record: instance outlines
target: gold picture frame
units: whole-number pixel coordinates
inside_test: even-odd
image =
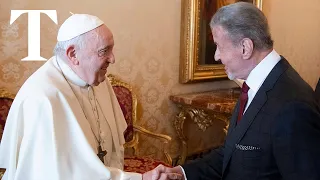
[[[180,51],[180,56],[179,79],[180,83],[191,83],[211,80],[218,79],[222,79],[227,78],[224,68],[223,64],[219,64],[212,62],[215,64],[199,64],[201,44],[203,47],[207,45],[203,43],[203,36],[201,33],[201,29],[200,25],[202,20],[203,14],[202,10],[206,1],[207,0],[181,0],[181,37],[180,42],[181,46]],[[262,9],[262,0],[234,0],[234,2],[241,1],[250,1],[254,4],[260,9]],[[226,1],[230,2],[230,0],[211,0],[215,2],[222,1]]]

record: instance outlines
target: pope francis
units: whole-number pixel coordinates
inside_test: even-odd
[[[129,180],[142,179],[142,175],[137,173],[122,172],[123,167],[124,153],[123,145],[125,142],[123,134],[127,126],[117,100],[111,86],[105,77],[109,64],[114,62],[113,48],[114,44],[112,33],[102,21],[97,17],[85,14],[73,14],[60,27],[57,38],[58,42],[55,48],[55,55],[27,79],[17,94],[9,112],[0,148],[0,167],[7,169],[2,180],[105,180],[109,179],[118,180]]]

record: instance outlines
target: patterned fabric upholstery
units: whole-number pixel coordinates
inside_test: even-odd
[[[12,99],[6,98],[0,98],[0,141],[1,141],[5,124],[9,110],[13,101]]]
[[[133,111],[132,106],[133,108],[132,101],[132,95],[130,91],[126,88],[121,86],[113,86],[113,89],[115,93],[121,108],[124,115],[125,119],[127,123],[127,128],[124,134],[126,142],[130,142],[133,138],[133,124],[132,113]]]
[[[4,89],[0,89],[0,144],[1,142],[1,141],[3,133],[5,126],[6,121],[9,111],[9,110],[11,106],[13,101],[14,95],[9,93],[5,90]],[[2,179],[3,174],[4,176],[5,169],[0,168],[0,179]]]
[[[161,164],[168,167],[172,167],[165,163],[166,162],[159,161],[149,157],[136,157],[132,156],[134,157],[125,157],[124,162],[124,170],[128,172],[131,172],[144,173],[151,170],[155,168],[159,165]]]

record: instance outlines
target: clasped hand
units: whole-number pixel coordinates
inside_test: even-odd
[[[162,165],[159,165],[154,169],[143,174],[142,177],[143,180],[184,180],[184,176],[181,168],[177,166],[177,167],[172,168],[166,167]]]

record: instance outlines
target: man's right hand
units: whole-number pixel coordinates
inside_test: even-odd
[[[169,168],[162,165],[159,165],[154,169],[143,174],[142,180],[184,180],[184,176],[181,167],[177,167],[179,166],[173,168]]]

